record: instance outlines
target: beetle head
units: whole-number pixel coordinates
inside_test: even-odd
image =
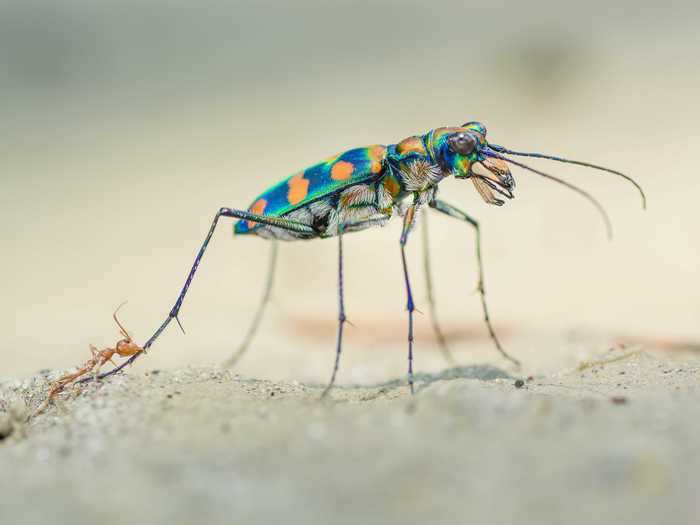
[[[459,179],[471,179],[477,190],[484,200],[490,204],[501,205],[505,202],[495,195],[495,193],[509,199],[513,198],[513,191],[515,184],[507,163],[489,155],[490,150],[486,138],[486,128],[481,122],[469,122],[460,127],[442,128],[435,129],[429,134],[428,142],[442,171],[447,175],[453,175]]]

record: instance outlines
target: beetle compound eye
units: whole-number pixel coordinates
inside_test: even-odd
[[[449,137],[448,142],[450,149],[454,152],[465,156],[470,154],[473,152],[476,145],[476,140],[473,135],[465,133],[457,133]]]

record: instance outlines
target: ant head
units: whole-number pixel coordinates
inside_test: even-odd
[[[115,351],[119,356],[124,357],[128,357],[134,355],[143,351],[141,347],[129,339],[123,339],[116,343]]]

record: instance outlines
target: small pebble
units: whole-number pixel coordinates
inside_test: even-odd
[[[524,382],[522,379],[518,379],[514,382],[514,386],[519,389],[523,387],[525,383]]]
[[[29,412],[27,407],[23,400],[17,400],[10,405],[9,410],[9,416],[13,419],[18,422],[22,421],[26,421],[29,415]]]
[[[626,404],[629,400],[624,396],[614,396],[610,398],[611,403],[618,405]]]
[[[0,441],[1,441],[8,437],[12,434],[13,430],[13,425],[11,419],[8,414],[0,414]]]

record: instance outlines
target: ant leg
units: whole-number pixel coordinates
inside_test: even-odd
[[[432,273],[430,254],[430,249],[428,227],[428,213],[427,210],[423,213],[423,221],[421,225],[423,246],[423,262],[425,277],[427,296],[431,325],[441,351],[445,359],[449,366],[456,366],[456,361],[448,345],[437,316],[436,305],[433,292]]]
[[[99,376],[100,379],[113,375],[132,363],[152,345],[174,318],[180,325],[178,314],[188,290],[211,239],[218,223],[220,217],[230,217],[275,227],[312,236],[318,236],[319,232],[309,225],[299,222],[277,217],[272,217],[251,213],[246,211],[227,208],[222,208],[217,211],[210,228],[196,257],[180,293],[168,316],[162,323],[151,337],[143,346],[142,351],[133,355],[119,366]]]
[[[339,307],[338,324],[336,348],[336,354],[333,371],[329,382],[321,396],[322,400],[326,396],[334,384],[339,366],[339,364],[342,348],[342,340],[344,324],[347,320],[345,315],[343,285],[343,257],[342,236],[344,227],[341,224],[338,228],[338,291]]]
[[[262,298],[259,305],[252,322],[244,339],[238,348],[222,365],[227,368],[233,368],[247,350],[256,334],[267,306],[270,300],[276,266],[278,250],[278,243],[274,239],[272,242],[270,258],[266,282]]]
[[[413,361],[413,343],[414,339],[413,330],[413,313],[415,309],[411,288],[406,258],[405,247],[411,229],[415,221],[415,215],[417,208],[416,204],[412,204],[407,210],[404,216],[403,227],[400,240],[401,254],[405,283],[407,298],[408,324],[408,381],[411,393],[414,394]]]
[[[522,365],[518,360],[508,354],[503,348],[492,326],[486,301],[486,295],[484,283],[484,278],[483,265],[481,251],[481,235],[479,223],[469,215],[453,206],[443,201],[437,199],[428,204],[434,209],[444,214],[467,223],[473,227],[475,231],[476,255],[479,278],[477,287],[480,295],[484,317],[490,336],[499,352],[503,357],[519,367]]]

